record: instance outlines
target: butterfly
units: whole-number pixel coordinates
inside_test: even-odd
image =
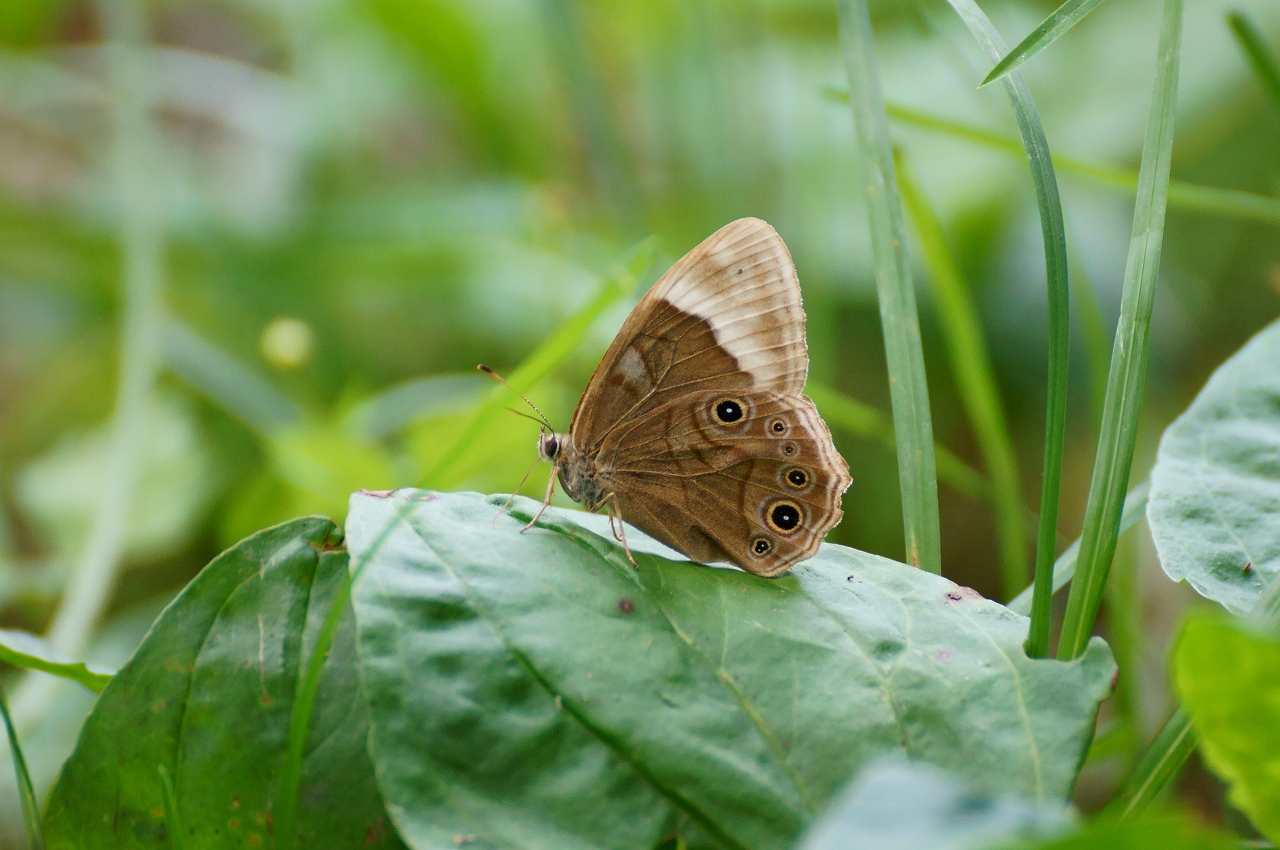
[[[544,430],[538,441],[539,456],[554,465],[543,508],[549,503],[556,480],[570,497],[592,511],[602,508],[697,562],[728,562],[758,576],[775,576],[814,554],[823,538],[842,519],[841,498],[852,478],[813,402],[801,393],[809,371],[804,318],[797,275],[785,244],[773,228],[760,219],[744,218],[725,225],[677,261],[636,305],[597,367],[578,405],[567,434]],[[626,546],[620,521],[614,535]]]

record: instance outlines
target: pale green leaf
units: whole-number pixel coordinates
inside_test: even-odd
[[[364,564],[353,589],[363,676],[371,701],[371,750],[394,823],[412,846],[439,847],[456,834],[517,848],[647,848],[682,821],[692,821],[726,847],[785,848],[862,765],[891,752],[949,768],[980,790],[1058,800],[1068,794],[1115,667],[1100,639],[1077,662],[1032,661],[1022,651],[1028,620],[940,577],[834,544],[778,580],[691,564],[628,526],[626,538],[640,565],[633,569],[602,516],[550,509],[535,530],[518,533],[537,503],[518,498],[508,515],[498,516],[503,497],[399,491],[398,496],[356,495],[346,525],[353,563]]]
[[[1189,582],[1199,593],[1242,615],[1252,610],[1268,580],[1280,573],[1280,416],[1280,321],[1267,327],[1217,369],[1190,407],[1165,431],[1152,472],[1148,520],[1163,570],[1174,580]]]

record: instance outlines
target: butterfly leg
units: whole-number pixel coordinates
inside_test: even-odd
[[[633,556],[626,541],[625,528],[621,515],[620,505],[616,493],[610,493],[606,499],[610,502],[609,513],[610,527],[616,540],[622,543],[626,555],[632,566],[638,569],[638,565]]]
[[[498,520],[505,514],[515,497],[523,488],[533,470],[542,461],[537,461],[529,469],[522,478],[519,484],[504,503],[492,521],[491,526],[496,528]]]
[[[522,533],[535,525],[549,504],[553,495],[558,468],[553,467],[544,499],[538,510],[530,521],[519,531]]]

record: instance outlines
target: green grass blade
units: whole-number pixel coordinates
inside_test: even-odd
[[[867,0],[838,0],[837,7],[842,44],[851,93],[850,101],[866,194],[891,396],[902,497],[907,562],[934,573],[942,572],[936,473],[931,418],[917,311],[905,243],[886,114],[876,66],[871,25]]]
[[[896,442],[892,419],[880,410],[831,388],[810,382],[804,391],[814,401],[825,420],[831,427],[880,444],[892,452],[896,452]],[[991,485],[980,472],[940,444],[935,443],[936,474],[939,481],[972,498],[986,499],[991,497]]]
[[[1227,217],[1280,226],[1280,199],[1249,192],[1201,185],[1179,180],[1170,180],[1167,200],[1169,207],[1188,211]],[[892,119],[898,122],[944,134],[992,149],[1023,157],[1025,152],[1018,139],[972,124],[953,120],[899,104],[887,103],[887,112]],[[1052,160],[1057,171],[1081,176],[1115,189],[1131,191],[1137,188],[1139,175],[1132,170],[1093,163],[1052,151]],[[831,87],[825,91],[829,97],[842,103],[848,103],[848,93]]]
[[[1198,740],[1189,713],[1179,704],[1104,811],[1104,816],[1126,819],[1141,814],[1162,789],[1175,777],[1197,744]],[[1270,581],[1247,618],[1261,629],[1275,630],[1280,622],[1280,575]]]
[[[182,844],[182,834],[175,790],[167,767],[163,764],[158,764],[157,771],[161,785],[164,802],[164,817],[169,846],[170,850],[181,850]]]
[[[1070,335],[1070,299],[1064,219],[1050,149],[1031,93],[1019,74],[1011,74],[1002,81],[1016,120],[1029,164],[1036,196],[1045,254],[1048,316],[1048,365],[1046,413],[1039,526],[1037,536],[1035,566],[1035,591],[1027,649],[1031,657],[1047,656],[1050,630],[1053,566],[1056,547],[1058,514],[1065,435]],[[1005,47],[991,23],[973,0],[948,0],[993,61]]]
[[[1072,258],[1075,282],[1071,290],[1083,337],[1089,389],[1089,405],[1091,421],[1095,429],[1101,426],[1109,364],[1109,355],[1106,322],[1082,261],[1077,257]]]
[[[1124,533],[1136,524],[1145,514],[1150,486],[1149,481],[1144,481],[1130,491],[1125,500],[1118,533]],[[1055,593],[1068,584],[1075,575],[1080,545],[1080,540],[1076,539],[1058,558],[1054,566],[1052,591]],[[1033,587],[1027,587],[1005,607],[1025,616],[1030,614],[1032,609]]]
[[[16,630],[0,630],[0,661],[16,667],[39,671],[77,682],[95,693],[101,693],[114,674],[97,666],[65,659],[55,652],[40,638],[30,633]]]
[[[1174,131],[1183,0],[1165,0],[1155,85],[1143,151],[1129,254],[1124,281],[1120,316],[1113,348],[1103,420],[1085,514],[1076,580],[1072,584],[1058,650],[1059,658],[1072,659],[1083,653],[1094,624],[1115,546],[1137,433],[1138,415],[1145,386],[1149,355],[1150,321],[1159,269]]]
[[[0,693],[0,711],[2,715],[14,764],[16,779],[29,846],[34,850],[42,850],[45,846],[35,794],[28,770],[4,696]]]
[[[917,182],[905,155],[899,153],[897,173],[904,205],[917,230],[931,278],[941,326],[962,404],[973,428],[991,483],[1005,599],[1012,598],[1027,583],[1029,570],[1027,547],[1023,531],[1023,504],[1016,456],[996,378],[970,289],[948,245],[942,225]]]
[[[298,406],[255,370],[201,336],[193,329],[179,320],[169,318],[164,324],[162,344],[165,367],[263,438],[301,420],[302,413]]]
[[[1195,747],[1197,740],[1188,714],[1180,705],[1169,718],[1123,784],[1120,790],[1104,811],[1104,816],[1125,819],[1142,813],[1163,788],[1175,777]]]
[[[354,571],[349,570],[335,593],[307,663],[299,678],[291,711],[288,745],[279,779],[275,818],[276,846],[282,850],[292,850],[294,843],[302,761],[305,753],[305,746],[323,667],[350,599]],[[408,512],[399,510],[383,535],[384,539]]]
[[[982,81],[980,87],[988,84],[1010,73],[1037,53],[1050,45],[1072,27],[1102,4],[1103,0],[1066,0],[1012,50],[1007,53],[992,69]]]
[[[496,386],[489,397],[479,405],[454,442],[442,455],[439,461],[423,477],[419,487],[430,488],[442,486],[448,474],[466,452],[471,449],[484,428],[508,407],[519,402],[520,395],[526,393],[572,355],[598,316],[630,293],[651,264],[654,253],[654,239],[650,236],[629,249],[603,277],[594,297],[580,310],[568,319],[507,377],[508,386]]]
[[[1233,12],[1227,17],[1229,27],[1247,58],[1258,80],[1276,108],[1280,110],[1280,66],[1261,32],[1251,18],[1240,12]]]

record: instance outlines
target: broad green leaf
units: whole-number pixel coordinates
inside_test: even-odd
[[[347,567],[347,553],[333,546],[337,527],[324,518],[303,518],[259,532],[215,559],[163,613],[137,651],[102,693],[50,796],[44,822],[50,848],[170,848],[166,823],[182,824],[182,847],[268,847],[278,765],[283,753],[300,659],[327,611],[328,600]],[[366,751],[367,715],[354,661],[354,633],[348,617],[327,662],[304,768],[299,834],[305,847],[399,846],[385,816]],[[167,811],[161,766],[171,778],[178,812]]]
[[[1280,398],[1280,321],[1266,327],[1216,371],[1187,410],[1164,432],[1151,476],[1151,490],[1147,516],[1161,565],[1171,579],[1189,582],[1199,593],[1242,615],[1252,610],[1268,580],[1280,573]]]
[[[1173,662],[1175,684],[1200,738],[1200,749],[1210,767],[1228,783],[1230,801],[1250,817],[1257,829],[1273,841],[1280,841],[1280,638],[1252,630],[1247,624],[1218,615],[1199,615],[1186,622],[1175,648]]]
[[[671,808],[730,848],[787,848],[858,767],[886,753],[901,753],[951,769],[980,789],[1054,799],[1068,794],[1115,667],[1105,644],[1097,639],[1077,662],[1032,661],[1021,651],[1028,620],[938,576],[833,544],[789,574],[774,580],[694,565],[628,527],[627,539],[641,566],[634,570],[609,534],[607,517],[549,509],[538,528],[517,533],[537,503],[518,498],[508,515],[497,516],[503,497],[399,491],[399,496],[356,495],[346,524],[354,564],[362,565],[354,587],[362,671],[372,707],[370,748],[389,809],[402,835],[415,847],[440,847],[457,834],[511,847],[648,847],[671,826]]]
[[[1102,817],[1087,825],[1075,825],[1066,804],[1055,801],[1036,803],[1014,794],[992,795],[972,790],[952,776],[931,766],[885,759],[868,767],[807,835],[797,850],[996,850],[1150,850],[1227,850],[1235,845],[1226,835],[1209,832],[1178,817],[1154,817],[1120,822]]]
[[[1032,844],[1002,845],[1008,850],[1081,850],[1187,850],[1235,850],[1239,845],[1227,835],[1210,831],[1179,816],[1160,816],[1133,820],[1117,821],[1101,817],[1074,834],[1054,840]]]
[[[930,765],[885,758],[866,767],[847,791],[806,835],[797,850],[906,850],[918,848],[933,850],[974,850],[1007,844],[1012,841],[1057,835],[1069,830],[1073,819],[1065,803],[1054,801],[1036,803],[1015,795],[992,796],[975,793],[948,773]]]
[[[14,666],[37,670],[73,680],[96,692],[101,692],[115,672],[97,665],[72,661],[57,654],[39,637],[28,632],[16,630],[0,630],[0,661]]]

